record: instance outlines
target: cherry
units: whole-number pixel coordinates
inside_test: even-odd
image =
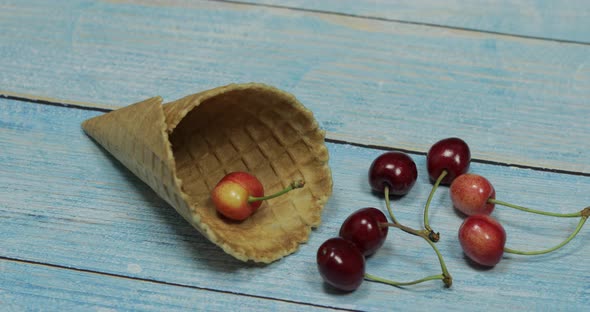
[[[382,154],[373,161],[369,169],[368,175],[369,183],[374,191],[384,193],[386,206],[393,223],[399,223],[396,219],[391,208],[389,194],[403,196],[409,192],[417,180],[417,167],[411,157],[402,152],[395,151],[391,151]]]
[[[454,207],[466,215],[482,214],[489,215],[491,214],[495,207],[494,203],[489,201],[489,199],[495,199],[495,190],[492,185],[485,177],[475,174],[466,173],[456,178],[451,184],[449,192]]]
[[[272,195],[264,196],[264,189],[260,181],[254,176],[245,172],[232,172],[223,177],[212,190],[211,197],[216,208],[221,214],[230,219],[240,221],[247,218],[259,208],[263,200],[274,198],[290,191],[294,189],[303,187],[304,182],[300,180],[292,183],[286,188]]]
[[[340,290],[347,291],[352,291],[356,289],[362,284],[365,273],[365,259],[360,251],[352,242],[340,237],[336,237],[327,240],[319,247],[316,258],[319,272],[325,282]]]
[[[427,169],[431,181],[436,181],[446,170],[446,174],[440,183],[444,185],[449,185],[455,178],[468,171],[470,164],[471,157],[470,150],[466,142],[459,138],[454,137],[441,140],[432,145],[427,154]]]
[[[355,244],[364,256],[369,256],[375,253],[383,244],[386,239],[388,232],[388,227],[381,224],[387,224],[387,217],[379,210],[372,207],[360,209],[349,215],[343,223],[339,232],[339,236]]]
[[[431,181],[435,181],[426,203],[423,214],[424,220],[424,227],[429,233],[430,238],[434,243],[440,239],[439,233],[435,233],[430,226],[429,221],[429,207],[436,190],[441,184],[446,185],[450,184],[454,179],[468,171],[470,165],[471,155],[468,145],[461,139],[454,137],[441,140],[432,145],[427,154],[427,169]]]
[[[372,163],[369,170],[369,182],[373,190],[379,192],[384,192],[386,187],[389,189],[389,193],[395,195],[404,195],[408,193],[415,183],[417,179],[417,168],[414,161],[406,154],[402,152],[392,151],[379,155]]]
[[[479,264],[485,266],[495,266],[501,259],[503,255],[506,238],[506,234],[504,229],[500,223],[489,215],[473,215],[466,218],[460,227],[458,236],[462,248],[464,252],[470,259]]]

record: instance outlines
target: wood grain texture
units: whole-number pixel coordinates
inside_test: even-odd
[[[445,27],[461,28],[523,36],[590,43],[590,35],[586,29],[590,29],[590,7],[586,1],[580,0],[567,1],[547,0],[511,1],[507,0],[493,1],[480,0],[470,1],[405,0],[363,0],[359,1],[351,0],[325,0],[321,1],[307,0],[241,0],[237,2],[260,4],[308,10],[313,10],[346,14],[375,18],[387,19],[404,22],[434,25]]]
[[[196,232],[168,205],[86,136],[80,129],[80,121],[101,113],[92,111],[43,105],[0,99],[0,217],[0,257],[45,263],[65,267],[210,290],[346,309],[377,311],[393,307],[403,310],[447,309],[470,310],[483,306],[490,310],[521,309],[577,310],[590,304],[588,285],[590,275],[583,264],[590,255],[590,246],[585,243],[589,229],[583,229],[580,236],[563,249],[552,254],[534,257],[508,256],[492,270],[483,270],[467,264],[455,236],[462,219],[452,208],[445,188],[439,190],[434,197],[431,216],[432,226],[442,234],[439,246],[455,279],[452,289],[444,289],[441,283],[433,282],[401,289],[366,281],[356,292],[343,295],[333,291],[322,282],[317,272],[315,258],[317,247],[326,239],[336,235],[342,220],[357,208],[369,206],[384,208],[383,199],[371,193],[366,177],[370,162],[383,151],[340,144],[328,144],[334,178],[334,194],[323,213],[323,223],[297,253],[268,266],[242,263],[227,255]],[[551,211],[577,211],[588,205],[590,181],[587,177],[474,163],[471,170],[486,176],[494,183],[500,199]],[[439,269],[433,254],[425,242],[393,229],[383,249],[368,261],[368,271],[385,277],[407,280],[437,273]],[[575,220],[560,220],[501,209],[493,214],[503,222],[508,234],[508,247],[534,249],[552,246],[568,235],[575,225]],[[399,220],[413,227],[420,226],[422,207],[430,190],[423,156],[413,155],[419,169],[419,180],[410,194],[393,202]],[[102,292],[119,286],[111,283],[111,277],[92,276],[83,278]],[[182,287],[154,290],[185,298],[188,292]],[[75,279],[70,271],[41,272],[63,280]],[[71,296],[65,289],[55,296]],[[2,260],[3,271],[9,265]]]
[[[124,106],[159,94],[169,100],[232,82],[264,82],[293,93],[315,114],[330,139],[369,145],[387,146],[424,153],[438,139],[449,136],[460,136],[470,144],[475,158],[496,162],[578,172],[590,174],[590,125],[583,116],[590,116],[590,66],[590,46],[529,39],[326,14],[230,3],[179,1],[34,1],[3,2],[0,12],[0,41],[1,88],[13,94],[25,94],[103,106]]]
[[[331,309],[232,294],[152,282],[66,269],[14,261],[0,260],[0,272],[3,276],[0,280],[0,303],[3,311],[95,311],[100,312],[123,311],[219,311],[239,307],[240,311],[330,311]],[[131,265],[130,269],[140,269]]]

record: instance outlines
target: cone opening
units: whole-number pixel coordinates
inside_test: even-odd
[[[200,101],[180,122],[170,135],[170,139],[176,164],[177,175],[182,182],[182,189],[188,196],[191,208],[225,246],[254,259],[275,259],[291,252],[303,241],[307,239],[309,227],[319,225],[322,206],[331,191],[331,179],[327,163],[327,152],[324,145],[323,136],[311,114],[291,96],[276,89],[257,87],[229,89]],[[281,189],[295,179],[305,179],[306,187],[283,196],[264,202],[256,213],[243,222],[232,222],[218,215],[210,198],[210,191],[224,175],[234,171],[246,171],[256,176],[263,184],[267,194]]]

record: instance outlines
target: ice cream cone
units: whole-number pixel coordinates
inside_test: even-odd
[[[162,98],[155,97],[85,121],[82,126],[86,132],[150,187],[208,239],[229,254],[243,261],[272,262],[296,251],[300,244],[307,241],[312,228],[320,224],[322,210],[332,191],[332,182],[324,136],[311,112],[291,95],[275,88],[261,84],[233,84],[199,93],[162,105]],[[293,180],[304,179],[305,187],[267,201],[249,218],[241,222],[231,221],[221,216],[216,210],[210,197],[211,190],[224,175],[235,171],[246,171],[257,177],[264,185],[265,193],[271,194],[289,185]]]

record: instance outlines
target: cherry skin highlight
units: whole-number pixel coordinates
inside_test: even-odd
[[[457,177],[467,172],[470,165],[471,155],[470,150],[466,142],[459,138],[452,137],[441,140],[432,145],[427,154],[427,169],[431,181],[436,181],[443,171],[447,170],[447,174],[440,183],[447,186]]]
[[[233,172],[223,177],[214,188],[211,194],[212,199],[218,211],[223,215],[233,220],[244,220],[258,209],[263,201],[248,202],[249,197],[260,197],[264,195],[264,189],[261,183],[257,178],[250,174],[245,172]]]
[[[358,288],[363,282],[365,271],[365,259],[356,246],[351,242],[340,237],[336,237],[327,240],[319,247],[316,258],[319,272],[325,282],[340,290],[347,291],[352,291]]]
[[[403,152],[391,151],[378,156],[372,163],[369,170],[369,182],[373,190],[379,192],[383,192],[386,185],[389,189],[389,193],[398,196],[407,194],[416,182],[417,178],[417,168],[412,158]]]
[[[493,218],[487,215],[473,215],[466,218],[460,228],[458,236],[462,248],[465,254],[472,260],[480,265],[492,267],[499,263],[503,255],[506,238],[506,234],[504,229],[500,223]]]
[[[490,198],[495,199],[495,190],[491,183],[485,177],[475,174],[465,173],[454,180],[451,184],[449,191],[452,202],[454,207],[466,215],[470,215],[481,214],[490,215],[496,206],[492,203],[488,202]]]
[[[339,232],[339,236],[353,243],[364,256],[369,256],[375,253],[383,244],[386,239],[388,232],[388,227],[380,225],[388,222],[384,213],[377,209],[372,207],[360,209],[350,215],[343,223]]]

